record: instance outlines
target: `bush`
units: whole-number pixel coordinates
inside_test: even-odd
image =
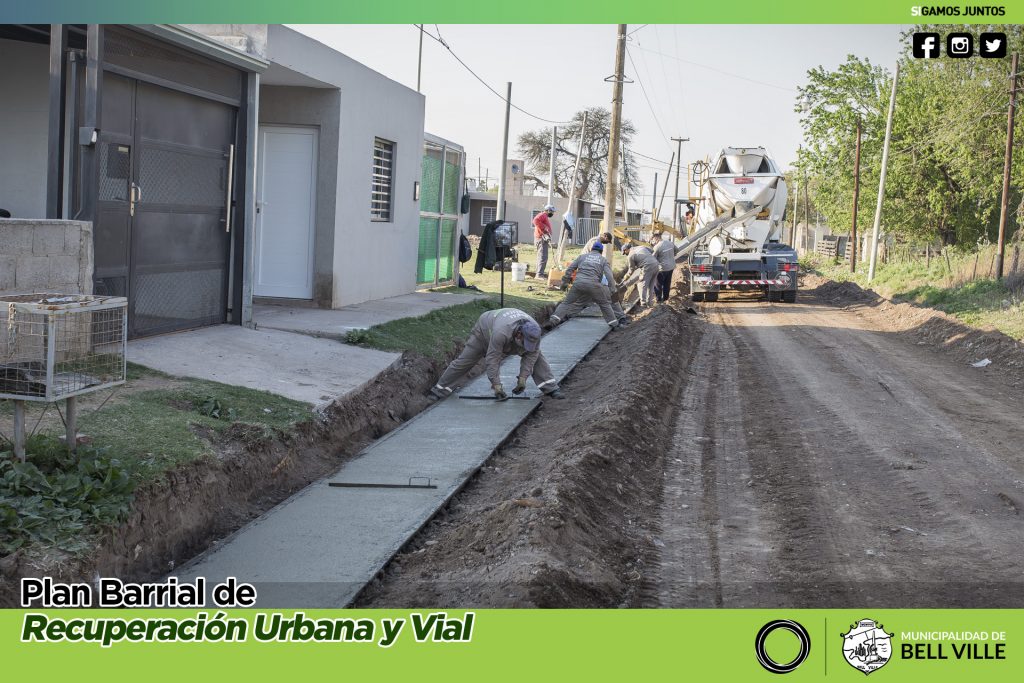
[[[124,520],[129,511],[134,485],[128,473],[117,460],[108,456],[105,450],[82,445],[74,455],[57,439],[45,435],[31,438],[26,448],[30,458],[23,463],[15,458],[12,451],[0,451],[0,554],[6,555],[24,546],[41,543],[70,552],[80,552],[86,548],[89,534],[98,527],[113,525]]]

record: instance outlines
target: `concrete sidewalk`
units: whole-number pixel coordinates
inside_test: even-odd
[[[401,355],[339,343],[351,329],[362,329],[401,318],[422,316],[432,311],[476,300],[480,295],[418,292],[411,294],[368,302],[335,310],[261,304],[255,308],[256,330],[233,325],[222,325],[129,341],[128,360],[171,375],[203,379],[270,392],[317,406],[328,403],[362,386],[397,363]]]
[[[134,340],[128,343],[128,360],[171,375],[198,378],[270,392],[317,406],[327,403],[360,387],[399,361],[401,355],[343,344],[336,341],[271,330],[253,330],[234,325],[219,325],[178,333]]]
[[[230,576],[256,585],[259,607],[342,607],[348,605],[390,559],[466,482],[525,418],[540,405],[539,391],[530,383],[525,400],[494,401],[483,374],[459,392],[466,396],[488,395],[491,400],[467,400],[455,395],[441,401],[367,448],[335,473],[299,492],[174,573],[182,581],[204,576],[210,586]],[[569,321],[542,338],[542,348],[557,378],[562,379],[610,330],[601,318],[583,317]],[[520,359],[511,357],[501,366],[504,386],[514,385]],[[329,487],[330,482],[389,484],[400,488],[372,487],[363,488]]]
[[[274,304],[259,304],[254,307],[254,319],[258,329],[271,329],[342,340],[350,330],[363,329],[402,318],[418,317],[436,310],[473,301],[483,296],[478,294],[415,292],[410,294],[366,302],[337,309],[308,308]]]

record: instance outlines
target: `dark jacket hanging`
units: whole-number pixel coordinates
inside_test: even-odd
[[[497,260],[495,240],[494,232],[497,227],[502,224],[500,220],[487,223],[483,231],[480,244],[477,251],[477,257],[474,269],[474,273],[482,273],[485,268],[492,269]]]

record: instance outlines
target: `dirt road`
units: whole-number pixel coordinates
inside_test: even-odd
[[[733,296],[704,307],[701,317],[687,314],[683,296],[638,318],[633,326],[609,336],[572,374],[565,388],[570,397],[536,413],[438,518],[421,532],[363,598],[363,606],[720,607],[954,606],[1017,607],[1024,605],[1024,419],[1024,349],[1011,340],[966,329],[936,313],[885,302],[854,287],[810,279],[796,306]],[[984,369],[971,368],[964,359],[987,353],[998,362]]]
[[[861,314],[830,305],[811,294],[794,306],[734,297],[706,307],[708,322],[681,396],[671,451],[667,454],[660,528],[659,570],[643,603],[668,607],[843,606],[1021,606],[1024,602],[1024,522],[1024,424],[1020,392],[990,371],[979,371],[886,328],[867,311]]]

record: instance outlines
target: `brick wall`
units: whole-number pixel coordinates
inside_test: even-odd
[[[92,227],[90,222],[57,220],[13,219],[0,219],[0,294],[47,292],[75,294],[92,294],[94,264]]]

